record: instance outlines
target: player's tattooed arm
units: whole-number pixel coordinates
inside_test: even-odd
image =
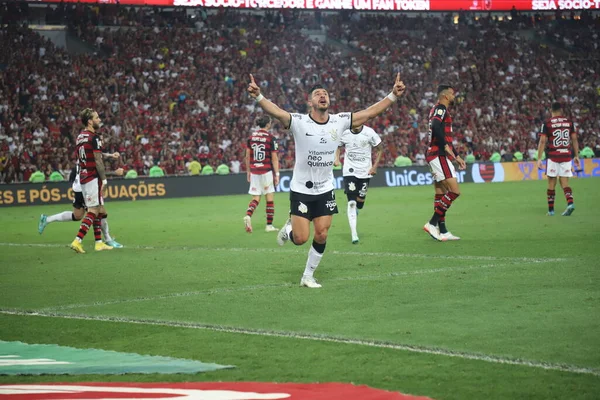
[[[96,164],[96,168],[98,172],[99,176],[102,181],[106,181],[106,172],[103,160],[102,153],[98,152],[94,152],[94,156]]]

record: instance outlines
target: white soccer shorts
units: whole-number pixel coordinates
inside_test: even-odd
[[[251,174],[250,183],[249,194],[258,196],[276,192],[275,191],[273,179],[273,172],[268,172],[264,174]]]
[[[548,158],[547,163],[546,175],[549,177],[573,177],[571,162],[555,162],[549,159]]]
[[[432,174],[433,179],[437,182],[440,182],[450,178],[457,178],[457,176],[455,168],[451,161],[445,156],[438,156],[429,162],[429,166]]]
[[[102,185],[101,181],[97,178],[96,178],[91,181],[86,183],[81,184],[82,194],[85,202],[85,206],[89,208],[104,205],[104,200],[102,196]]]

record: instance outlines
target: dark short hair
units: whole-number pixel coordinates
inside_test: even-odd
[[[448,89],[452,89],[453,88],[452,85],[446,84],[440,84],[439,86],[438,84],[437,93],[438,95],[444,91]]]
[[[320,84],[316,84],[310,88],[309,93],[308,91],[309,96],[312,96],[312,94],[315,90],[322,89],[326,89]]]
[[[86,108],[80,112],[79,116],[82,123],[84,127],[87,127],[88,123],[93,117],[94,110],[90,108]]]
[[[266,115],[262,115],[264,116],[259,117],[256,119],[255,124],[261,128],[265,128],[271,121],[271,120],[270,116]]]
[[[562,110],[562,104],[559,102],[553,102],[551,106],[551,110],[554,111],[558,111]]]

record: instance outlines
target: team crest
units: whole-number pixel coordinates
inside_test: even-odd
[[[349,182],[348,186],[348,190],[350,191],[354,191],[356,190],[356,186],[354,182]]]
[[[472,167],[472,174],[474,183],[497,182],[504,182],[504,169],[501,163],[494,163],[490,164],[484,163],[474,163]]]
[[[298,210],[298,211],[304,214],[306,214],[308,212],[308,208],[307,207],[304,203],[300,202],[299,201]]]
[[[437,111],[437,115],[441,115],[440,116],[444,114],[442,113],[444,113],[442,109],[438,109]]]
[[[329,132],[332,139],[332,140],[336,141],[339,140],[339,135],[336,129],[333,129]]]

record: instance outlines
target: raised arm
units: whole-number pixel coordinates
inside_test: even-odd
[[[252,74],[250,74],[250,82],[247,90],[250,95],[264,111],[272,117],[280,121],[286,129],[290,127],[291,117],[290,113],[282,109],[278,106],[263,96],[260,91],[260,87],[256,84],[254,78]]]
[[[352,119],[352,127],[357,127],[366,123],[370,119],[375,117],[383,112],[398,100],[396,99],[403,94],[406,88],[404,84],[400,78],[400,74],[398,73],[391,93],[389,94],[383,99],[364,110],[354,113]]]

